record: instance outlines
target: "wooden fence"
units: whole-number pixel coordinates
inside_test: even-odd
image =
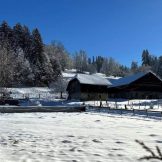
[[[123,109],[115,108],[105,107],[91,106],[87,106],[87,111],[101,112],[113,114],[125,115],[129,114],[132,115],[136,115],[150,117],[157,117],[162,119],[162,111],[158,111],[146,109],[145,110],[137,109]]]
[[[120,108],[119,109],[123,108],[124,109],[143,109],[141,110],[150,109],[162,109],[162,99],[158,99],[156,100],[130,100],[122,102],[120,100],[120,102],[113,100],[115,101],[94,101],[90,103],[92,104],[88,104],[92,106],[105,107],[116,108],[116,109]]]

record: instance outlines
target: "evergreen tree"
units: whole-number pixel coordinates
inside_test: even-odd
[[[60,65],[58,60],[55,58],[50,58],[51,66],[52,64],[53,74],[52,73],[53,77],[52,75],[54,81],[58,79],[57,78],[61,76],[61,65]]]
[[[118,76],[122,77],[126,76],[130,73],[130,69],[126,66],[120,65],[119,69],[120,67],[120,74]]]
[[[20,23],[17,23],[13,28],[13,34],[14,40],[13,45],[14,51],[16,51],[20,49],[20,47],[23,51],[24,47],[24,43],[23,32],[23,28]]]
[[[44,84],[42,82],[45,80],[44,77],[42,81],[42,76],[46,77],[45,76],[44,63],[44,57],[45,59],[44,55],[43,44],[41,36],[38,29],[34,29],[32,32],[32,54],[29,61],[30,61],[33,71],[35,79],[34,77],[34,82],[36,85],[40,85]]]
[[[0,26],[0,43],[1,45],[5,44],[5,47],[9,49],[11,46],[11,44],[13,40],[13,31],[12,30],[6,21],[5,22],[4,20]]]
[[[158,60],[158,68],[157,73],[161,78],[162,76],[162,56],[160,56]]]
[[[22,50],[20,51],[16,54],[14,68],[14,80],[13,85],[16,86],[28,85],[32,85],[33,83],[34,76],[32,72],[32,69],[31,69],[29,61],[25,58],[24,52]]]
[[[102,65],[101,72],[105,74],[107,76],[111,75],[112,70],[110,69],[111,67],[109,65],[109,59],[108,58],[104,58],[103,64]]]
[[[43,63],[43,50],[44,52],[43,47],[43,42],[39,31],[37,28],[33,30],[32,33],[32,56],[33,57],[29,58],[33,60],[30,60],[33,64],[38,65],[42,63]]]
[[[100,73],[102,67],[103,61],[104,63],[104,58],[101,56],[97,56],[96,59],[96,63],[95,61],[96,64],[97,72]]]
[[[143,50],[142,55],[142,65],[146,66],[150,66],[150,55],[148,51],[149,50]]]
[[[5,20],[0,26],[0,51],[1,59],[0,57],[1,67],[0,72],[1,76],[0,83],[2,85],[12,85],[16,86],[21,85],[33,85],[37,86],[42,85],[49,85],[49,83],[55,80],[61,75],[61,71],[59,63],[61,62],[62,66],[65,67],[64,65],[67,64],[68,56],[66,60],[65,57],[59,62],[55,59],[51,59],[44,51],[44,47],[42,39],[38,29],[34,29],[31,34],[29,29],[27,26],[23,26],[19,23],[17,23],[12,30]]]
[[[30,31],[28,27],[27,26],[23,26],[23,35],[24,45],[23,50],[25,55],[25,59],[26,58],[30,60],[32,60],[31,56],[32,58],[32,39]]]
[[[89,64],[93,63],[91,62],[91,58],[88,58],[88,64]]]
[[[52,55],[56,57],[58,60],[61,66],[61,70],[64,71],[65,69],[69,69],[69,67],[72,67],[71,62],[71,60],[69,54],[62,43],[55,41],[54,40],[50,46],[48,46],[48,52],[50,49],[50,53],[51,57]]]
[[[93,56],[92,64],[95,64],[95,57]]]
[[[84,50],[80,50],[80,51],[75,53],[73,60],[74,60],[74,69],[75,67],[77,71],[83,73],[81,72],[88,71],[88,63],[87,54]]]
[[[152,55],[151,58],[151,62],[150,67],[151,65],[151,70],[156,73],[158,72],[158,67],[159,65],[158,58]]]
[[[28,58],[31,54],[32,48],[31,50],[32,46],[32,40],[29,28],[26,26],[22,26],[21,24],[17,23],[13,28],[14,45],[14,47],[13,47],[16,52],[17,49],[18,51],[20,47],[24,52],[25,53],[25,57],[27,57]]]
[[[13,64],[14,58],[13,51],[8,49],[8,44],[2,44],[4,45],[0,45],[0,87],[12,86],[13,79],[14,73],[14,65],[16,64]]]
[[[120,70],[122,70],[120,64],[116,62],[113,58],[109,57],[111,58],[103,58],[103,62],[101,70],[101,72],[107,75],[108,76],[112,75],[115,76],[121,76],[122,75],[122,71]]]
[[[96,67],[94,64],[88,64],[87,71],[91,74],[92,74],[97,72]]]
[[[131,66],[131,72],[133,73],[137,73],[138,71],[138,63],[134,61],[132,61]]]

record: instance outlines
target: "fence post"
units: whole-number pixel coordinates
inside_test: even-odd
[[[139,102],[139,110],[140,108],[140,100]]]
[[[146,108],[146,114],[148,118],[148,110]]]
[[[153,109],[154,106],[152,102],[150,104],[150,109]]]
[[[117,110],[117,101],[115,101],[115,106]]]
[[[116,109],[118,109],[118,104],[116,102]]]
[[[135,111],[133,108],[133,116],[135,112]]]

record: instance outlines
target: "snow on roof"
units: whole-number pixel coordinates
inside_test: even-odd
[[[102,77],[104,77],[105,79],[106,75],[102,73],[95,73],[95,75]]]
[[[122,78],[123,77],[115,76],[107,76],[104,78],[109,79],[114,79],[114,80]]]
[[[63,79],[64,78],[72,78],[77,74],[73,73],[70,73],[62,72]]]
[[[118,79],[110,78],[106,78],[111,84],[111,86],[109,87],[111,87],[116,83]]]
[[[74,74],[75,73],[76,75],[77,71],[76,69],[65,69],[65,71],[63,72],[68,73],[73,73]],[[85,74],[89,74],[89,72],[88,71],[84,71]]]
[[[112,85],[119,79],[122,77],[109,76],[107,77],[105,77]]]
[[[124,85],[127,85],[139,79],[149,73],[153,73],[151,74],[155,75],[153,72],[149,71],[147,72],[140,72],[136,74],[129,76],[125,77],[115,80],[111,80],[109,81],[113,84],[109,87],[116,87]]]
[[[78,71],[75,69],[65,69],[65,72],[68,73],[76,73]]]
[[[79,80],[78,81],[82,84],[98,85],[104,85],[107,86],[112,84],[106,79],[97,75],[93,74],[94,75],[82,74],[77,74],[73,79],[75,78]]]

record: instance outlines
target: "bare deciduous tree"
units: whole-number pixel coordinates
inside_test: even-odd
[[[51,83],[50,87],[52,88],[54,92],[59,93],[60,93],[60,97],[62,100],[63,96],[63,93],[67,92],[66,91],[67,86],[67,82],[61,75],[55,82]]]
[[[79,72],[83,72],[88,70],[88,59],[87,54],[84,50],[80,50],[80,51],[75,53],[74,58],[73,56],[74,68]]]

